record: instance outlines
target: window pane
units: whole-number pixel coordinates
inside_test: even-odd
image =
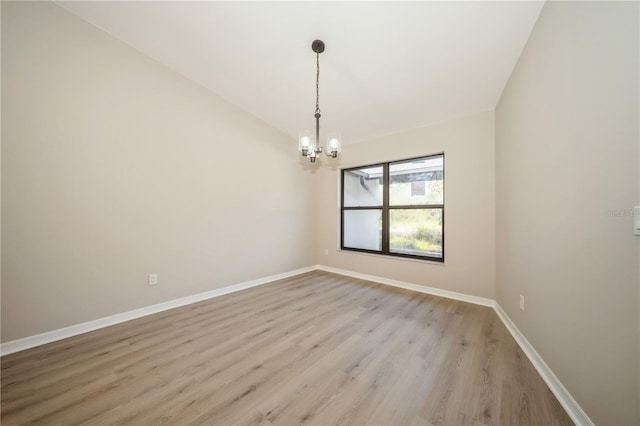
[[[389,248],[389,252],[424,256],[437,257],[442,258],[442,209],[391,209],[389,219],[390,233]]]
[[[349,207],[381,206],[383,195],[383,166],[373,166],[357,169],[345,170],[343,174],[344,194],[344,206]]]
[[[391,163],[389,167],[389,191],[390,205],[416,205],[443,204],[443,165],[444,161],[442,155],[437,155],[403,162]]]
[[[356,248],[381,251],[382,242],[381,223],[382,211],[378,209],[374,210],[344,210],[344,247],[349,248]]]

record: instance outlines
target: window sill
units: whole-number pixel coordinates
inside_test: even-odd
[[[345,253],[350,254],[367,256],[377,258],[392,259],[392,260],[413,262],[417,263],[434,265],[443,266],[445,265],[445,261],[442,262],[425,259],[420,259],[412,258],[408,257],[394,256],[356,251],[340,249],[336,249],[340,253]]]

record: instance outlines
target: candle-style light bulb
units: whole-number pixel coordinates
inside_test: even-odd
[[[340,136],[335,133],[331,133],[327,139],[326,150],[331,157],[336,158],[338,154],[341,150],[341,145]]]

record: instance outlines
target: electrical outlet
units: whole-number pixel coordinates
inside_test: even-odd
[[[328,255],[329,253],[328,249],[325,248],[324,251],[324,255]]]
[[[148,285],[157,285],[158,283],[158,275],[157,273],[153,273],[148,275]]]
[[[524,311],[525,309],[525,299],[523,295],[520,295],[519,303],[520,309]]]

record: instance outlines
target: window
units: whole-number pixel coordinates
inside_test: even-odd
[[[438,261],[444,261],[444,153],[412,159],[364,166],[342,170],[341,219],[341,249],[349,250]]]

